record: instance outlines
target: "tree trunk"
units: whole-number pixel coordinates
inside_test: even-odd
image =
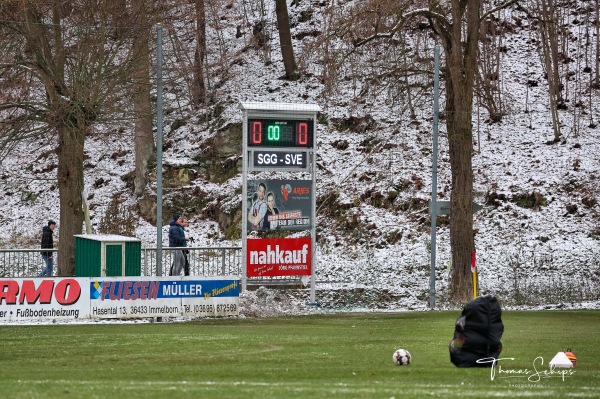
[[[558,105],[563,104],[565,101],[562,94],[562,85],[560,77],[559,46],[559,36],[557,27],[559,24],[558,17],[553,0],[542,0],[542,1],[547,12],[543,15],[546,26],[548,30],[548,42],[551,52],[551,58],[553,67],[551,71],[547,71],[552,73],[555,85],[554,89]]]
[[[82,196],[84,185],[83,165],[85,133],[87,128],[84,124],[80,124],[77,116],[78,110],[56,92],[57,87],[63,87],[65,72],[64,68],[65,56],[62,35],[62,25],[61,11],[57,1],[53,8],[53,28],[55,43],[55,53],[54,57],[55,65],[53,72],[58,77],[56,86],[46,85],[46,89],[50,99],[51,115],[55,116],[58,139],[57,155],[58,159],[57,178],[59,193],[60,216],[59,223],[59,252],[57,270],[58,276],[75,276],[75,242],[74,235],[81,234],[84,217]]]
[[[144,0],[135,0],[133,4],[135,15],[133,51],[133,56],[135,68],[132,72],[133,82],[133,104],[135,119],[135,161],[134,194],[138,197],[142,195],[147,184],[148,168],[148,162],[154,152],[154,141],[152,127],[152,119],[150,85],[149,46],[149,30],[147,26],[148,14],[144,4]]]
[[[498,34],[496,27],[496,22],[491,18],[486,21],[482,21],[481,36],[481,44],[479,56],[479,73],[477,74],[478,90],[480,100],[479,103],[488,111],[490,121],[495,122],[501,122],[504,114],[502,102],[501,83],[501,70],[500,66],[501,57],[502,35]]]
[[[196,47],[194,55],[193,82],[192,96],[194,105],[198,106],[206,102],[206,87],[204,77],[204,64],[206,57],[206,27],[205,4],[204,0],[195,0],[196,12]]]
[[[279,34],[282,56],[286,74],[286,78],[289,80],[297,80],[299,76],[295,59],[291,36],[288,13],[286,2],[286,0],[275,0],[276,8],[277,22]]]
[[[468,96],[453,95],[456,101],[453,112],[448,112],[447,123],[452,181],[452,186],[450,204],[450,239],[452,254],[452,296],[454,300],[462,301],[472,298],[473,290],[470,266],[471,266],[471,254],[474,248],[472,204],[473,200],[472,190],[473,184],[472,159],[472,126],[471,117],[472,97]]]
[[[334,61],[334,57],[332,57],[332,52],[331,48],[332,40],[322,40],[322,47],[323,50],[322,61],[321,81],[323,82],[323,93],[328,97],[332,92],[335,84]],[[330,37],[332,34],[335,9],[335,3],[334,3],[325,11],[323,20],[324,28],[324,37]]]
[[[456,301],[464,301],[473,297],[473,289],[470,266],[472,252],[474,248],[473,219],[472,213],[473,191],[472,155],[473,151],[472,126],[473,86],[477,70],[477,60],[480,24],[479,16],[481,9],[481,2],[469,2],[465,4],[457,0],[452,0],[452,21],[464,21],[465,26],[458,22],[454,24],[443,41],[445,52],[447,69],[446,84],[447,96],[445,109],[446,113],[452,181],[450,208],[450,229],[452,260],[451,283],[451,298]],[[462,34],[466,30],[465,38]]]
[[[600,89],[600,1],[596,0],[595,9],[595,36],[596,40],[595,63],[595,80],[592,86],[597,89]]]
[[[84,218],[82,207],[83,171],[84,147],[85,132],[75,126],[69,127],[60,125],[57,129],[59,143],[57,152],[58,158],[58,167],[57,176],[59,191],[60,214],[59,227],[60,234],[59,239],[58,276],[75,276],[75,240],[73,236],[82,233],[82,226]]]
[[[552,0],[539,0],[537,10],[542,20],[540,27],[541,42],[543,61],[546,68],[546,72],[549,90],[549,95],[550,109],[554,134],[554,141],[559,143],[561,135],[558,111],[559,104],[563,103],[560,87],[560,82],[558,70],[558,38],[556,35],[555,22],[555,15]]]
[[[261,17],[259,22],[254,25],[253,30],[253,36],[256,41],[258,46],[262,49],[264,62],[268,66],[271,62],[271,51],[269,41],[270,43],[271,35],[269,29],[267,25],[267,9],[265,4],[265,0],[259,0],[259,9]]]

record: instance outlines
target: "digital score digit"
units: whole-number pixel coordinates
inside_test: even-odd
[[[248,128],[248,146],[253,147],[286,147],[313,148],[313,121],[308,119],[304,120],[258,119],[249,119],[247,124]]]

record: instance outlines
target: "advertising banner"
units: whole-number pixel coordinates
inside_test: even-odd
[[[89,287],[90,297],[90,309],[91,317],[109,317],[116,318],[182,316],[229,316],[238,314],[239,290],[238,280],[211,279],[204,277],[188,277],[150,278],[111,278],[91,279]]]
[[[311,275],[312,267],[312,251],[311,238],[281,238],[277,239],[247,239],[247,277],[256,277],[295,276],[300,276]]]
[[[21,278],[19,279],[0,279],[0,321],[21,320],[66,319],[74,319],[89,317],[89,300],[86,300],[85,293],[86,287],[86,278]]]
[[[312,204],[311,199],[314,194],[312,180],[248,180],[247,187],[249,209],[247,209],[247,231],[256,230],[311,230],[314,222],[312,212]]]
[[[233,276],[205,277],[197,276],[161,278],[154,277],[60,278],[0,279],[0,321],[27,320],[96,318],[100,319],[187,316],[230,316],[239,314],[239,280]]]

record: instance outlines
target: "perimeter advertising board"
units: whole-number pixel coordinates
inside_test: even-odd
[[[89,300],[85,300],[85,289],[84,278],[29,278],[22,279],[0,279],[0,321],[36,319],[76,319],[89,316]]]
[[[312,180],[247,180],[248,206],[247,212],[248,216],[246,225],[247,231],[256,230],[312,230],[313,223],[312,206],[313,184]]]
[[[239,314],[239,280],[234,276],[213,277],[187,276],[166,278],[146,277],[82,278],[58,278],[0,279],[0,321],[25,320],[98,318],[100,319],[188,316],[227,316]]]
[[[247,239],[247,277],[300,276],[311,275],[312,267],[312,251],[311,238],[282,238],[278,239]]]

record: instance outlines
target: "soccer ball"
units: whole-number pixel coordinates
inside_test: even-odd
[[[411,355],[409,351],[404,349],[398,349],[394,352],[393,356],[393,360],[396,365],[400,366],[405,365],[409,365],[411,361]]]

